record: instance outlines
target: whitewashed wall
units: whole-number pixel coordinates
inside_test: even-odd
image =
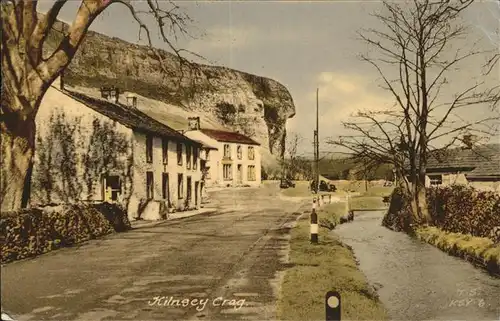
[[[195,182],[201,182],[200,158],[198,157],[196,169],[194,168],[193,157],[193,151],[191,154],[191,169],[187,170],[186,153],[186,145],[182,142],[182,165],[178,165],[177,158],[177,142],[170,139],[168,143],[168,164],[163,164],[163,156],[162,141],[161,137],[153,136],[153,156],[152,163],[148,163],[146,159],[146,134],[135,131],[133,147],[134,163],[133,170],[134,174],[133,189],[133,198],[130,203],[129,214],[133,217],[137,217],[139,213],[139,204],[147,199],[147,180],[146,173],[149,171],[153,172],[154,191],[153,196],[153,202],[149,202],[139,217],[146,219],[160,219],[160,202],[166,202],[163,198],[162,183],[162,173],[169,173],[169,191],[171,206],[178,210],[184,210],[186,206],[185,202],[187,195],[187,177],[190,176],[192,181],[191,200],[188,205],[189,208],[195,208]],[[179,200],[178,193],[178,174],[183,174],[183,198]],[[200,192],[198,189],[198,208],[201,202]]]
[[[220,162],[222,158],[221,149],[217,150],[209,150],[209,160],[207,160],[206,164],[209,168],[209,177],[205,183],[207,187],[216,186],[221,184],[222,176],[220,176],[220,169],[222,166]],[[184,134],[191,139],[200,141],[204,143],[209,146],[218,147],[218,142],[214,139],[204,134],[200,131],[188,131],[184,133]]]
[[[231,184],[232,186],[236,186],[238,184],[237,179],[237,170],[238,164],[242,164],[242,185],[259,186],[261,183],[261,159],[260,146],[250,145],[238,143],[217,142],[217,146],[220,154],[221,164],[218,169],[219,171],[218,175],[221,179],[220,180],[220,185],[227,186],[227,184]],[[225,181],[223,178],[223,163],[228,163],[232,164],[232,181]],[[231,158],[232,162],[229,162],[222,160],[224,153],[224,145],[230,144]],[[248,170],[248,165],[255,165],[255,175],[256,180],[250,181],[249,182],[247,172]],[[255,156],[254,160],[248,160],[248,146],[253,146]],[[242,146],[242,159],[237,159],[237,146]]]

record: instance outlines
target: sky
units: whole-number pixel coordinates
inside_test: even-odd
[[[320,139],[322,152],[336,151],[334,146],[327,144],[328,140],[346,133],[341,124],[355,111],[382,108],[393,103],[392,95],[379,88],[380,80],[375,69],[358,58],[359,54],[368,52],[366,45],[358,39],[357,32],[364,28],[378,28],[378,22],[369,14],[381,9],[381,1],[260,1],[178,1],[174,2],[193,20],[188,27],[193,38],[181,38],[176,42],[177,47],[188,49],[201,55],[206,59],[205,63],[224,66],[274,79],[287,87],[293,98],[297,114],[287,122],[287,132],[300,135],[301,141],[299,148],[301,154],[312,154],[313,129],[315,125],[316,89],[319,88]],[[496,0],[477,2],[464,13],[463,20],[470,28],[468,36],[459,46],[473,45],[488,50],[498,50],[500,41],[498,34],[500,27],[500,2]],[[134,43],[145,43],[139,40],[137,24],[126,7],[120,4],[114,4],[95,20],[90,29]],[[450,97],[456,88],[472,83],[486,57],[482,56],[472,60],[453,76],[453,83],[442,95]],[[461,115],[463,119],[471,119],[492,111],[483,106],[466,109]],[[65,8],[60,16],[61,20],[71,22],[80,1],[71,1]],[[500,83],[500,65],[487,80],[492,86]],[[153,31],[153,43],[156,47],[168,49]],[[150,31],[158,30],[147,16],[144,21],[151,26]],[[41,12],[53,2],[47,1],[40,4]],[[135,2],[137,8],[144,8],[145,3]]]

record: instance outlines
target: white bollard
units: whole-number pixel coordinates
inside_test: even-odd
[[[316,200],[317,199],[313,198],[312,210],[311,214],[310,227],[310,239],[311,243],[315,244],[318,243],[318,229],[319,231],[318,224],[318,220],[316,210]]]

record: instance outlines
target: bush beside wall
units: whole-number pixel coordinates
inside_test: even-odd
[[[445,231],[467,234],[478,237],[490,237],[493,228],[500,226],[500,196],[494,192],[482,191],[478,191],[468,186],[456,185],[443,187],[429,188],[426,191],[428,210],[432,220],[430,224],[439,228]],[[408,230],[408,226],[411,222],[411,215],[410,200],[404,194],[400,188],[396,188],[391,196],[391,200],[390,207],[383,221],[383,225],[396,230]]]
[[[427,189],[427,195],[428,209],[433,221],[431,224],[445,231],[467,234],[479,237],[490,237],[491,230],[495,227],[500,226],[500,196],[493,192],[483,191],[478,191],[468,186],[457,185],[453,186]]]
[[[127,211],[123,208],[116,204],[110,203],[98,203],[90,205],[92,206],[105,216],[106,219],[111,223],[113,227],[116,232],[122,232],[131,229],[131,224],[127,215]]]
[[[0,239],[1,264],[42,254],[58,248],[73,245],[117,231],[122,231],[130,227],[130,223],[123,220],[128,217],[122,210],[115,205],[109,204],[70,204],[26,209],[16,212],[2,213],[0,220]]]

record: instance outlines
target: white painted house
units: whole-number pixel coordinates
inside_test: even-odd
[[[202,179],[199,156],[201,144],[188,138],[177,131],[141,112],[137,107],[137,100],[135,96],[121,97],[117,88],[101,88],[101,97],[92,97],[54,85],[45,95],[36,118],[37,138],[31,204],[36,205],[51,203],[65,203],[79,201],[106,202],[117,202],[126,208],[130,219],[159,219],[165,216],[167,212],[199,208],[201,203]]]
[[[191,139],[201,142],[206,146],[213,146],[211,149],[206,148],[204,154],[206,171],[205,182],[207,187],[216,186],[224,187],[233,186],[259,186],[261,183],[261,159],[260,144],[249,137],[239,133],[228,131],[201,128],[199,117],[193,117],[189,119],[189,129],[183,133]]]

